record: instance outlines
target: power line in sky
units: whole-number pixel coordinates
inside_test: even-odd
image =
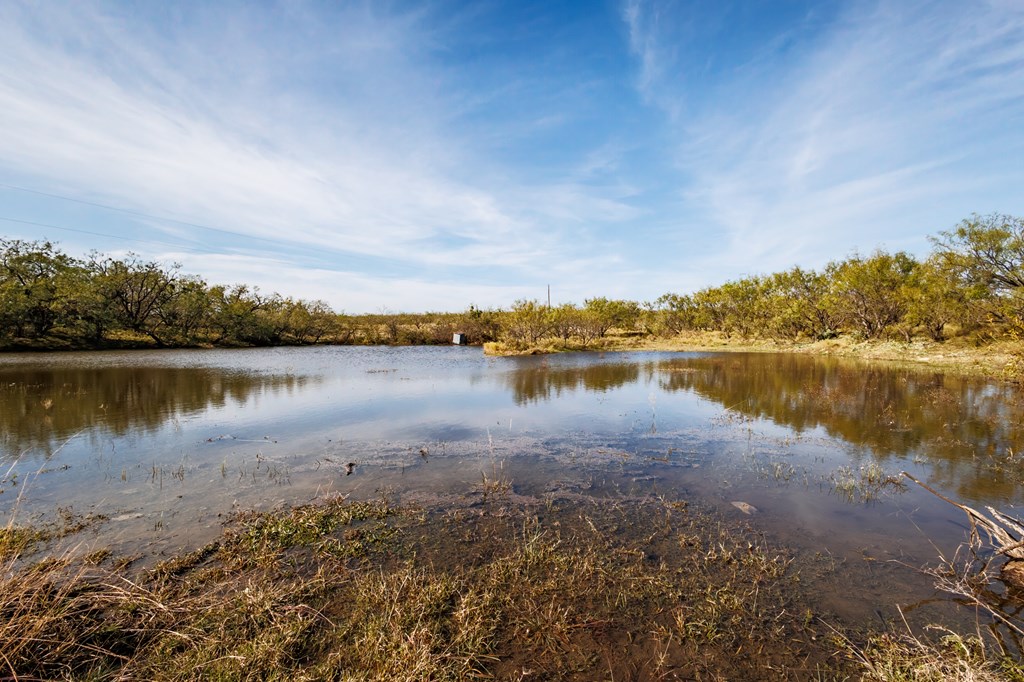
[[[0,182],[0,189],[4,189],[83,205],[132,216],[194,228],[273,245],[272,257],[281,258],[286,251],[297,257],[300,253],[307,257],[311,255],[322,266],[333,270],[354,257],[352,253],[326,244],[309,245],[286,239],[278,239],[256,236],[199,223],[176,219],[112,205]],[[28,220],[0,216],[0,221],[23,224],[68,232],[138,243],[171,247],[192,253],[211,255],[241,253],[239,249],[228,246],[218,249],[201,246],[188,246],[184,244],[158,240],[124,236]],[[203,244],[200,239],[189,239],[194,244]]]
[[[186,252],[207,255],[223,255],[226,251],[190,246],[183,244],[150,239],[139,239],[112,234],[67,227],[35,221],[0,216],[0,221],[58,230],[87,235],[107,238],[143,244],[160,245],[174,248]]]
[[[280,240],[256,236],[212,226],[151,214],[144,212],[86,200],[9,184],[0,182],[0,188],[71,202],[144,218],[180,225],[273,244],[280,246]],[[60,229],[71,229],[69,228],[56,228]]]

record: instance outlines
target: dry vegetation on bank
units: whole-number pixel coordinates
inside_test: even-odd
[[[484,352],[493,355],[528,355],[563,352],[588,351],[607,351],[783,352],[907,364],[965,375],[992,378],[1005,381],[1020,382],[1024,376],[1024,342],[1013,340],[993,341],[982,344],[967,338],[956,338],[941,342],[918,338],[910,342],[891,340],[874,340],[845,336],[819,341],[789,341],[765,338],[747,338],[716,332],[682,332],[673,336],[639,336],[614,330],[598,342],[586,346],[570,343],[566,344],[550,339],[532,346],[520,347],[493,341],[484,345]]]
[[[482,502],[450,504],[432,510],[393,506],[386,501],[352,502],[339,498],[277,512],[237,514],[217,541],[144,570],[132,568],[131,559],[98,552],[48,557],[19,543],[5,545],[0,588],[0,670],[11,679],[222,679],[459,680],[726,679],[1021,680],[1024,670],[978,638],[946,632],[935,638],[839,629],[801,593],[800,576],[786,550],[772,546],[750,529],[667,499],[518,499],[505,487]],[[10,525],[2,535],[22,533]]]

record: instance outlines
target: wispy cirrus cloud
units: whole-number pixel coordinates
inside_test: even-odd
[[[641,299],[798,264],[814,267],[858,248],[926,248],[925,237],[975,211],[1023,212],[1024,22],[1019,4],[1003,0],[762,3],[628,0],[604,13],[572,5],[499,2],[465,7],[442,0],[392,4],[363,1],[127,5],[98,0],[63,4],[0,4],[0,226],[23,238],[61,238],[53,226],[82,229],[63,241],[72,252],[133,248],[148,258],[176,260],[213,282],[244,281],[295,295],[281,280],[284,272],[308,294],[349,310],[410,307],[457,308],[467,304],[498,305],[541,294],[549,282],[563,301],[605,294]],[[60,196],[106,205],[74,204]],[[422,292],[443,297],[428,304]]]
[[[695,266],[712,272],[730,264],[735,274],[773,271],[797,263],[817,265],[855,249],[866,251],[878,246],[923,250],[926,235],[948,227],[973,211],[1021,211],[1021,196],[1008,189],[1024,180],[1024,167],[1015,161],[1024,149],[1024,126],[1007,124],[1024,120],[1024,9],[1017,4],[981,2],[881,2],[848,4],[832,17],[816,16],[810,7],[764,36],[717,69],[712,82],[689,75],[708,64],[679,58],[671,21],[650,19],[657,7],[636,0],[625,5],[623,14],[638,61],[638,86],[656,103],[668,99],[667,115],[677,120],[673,133],[683,209],[690,220],[717,232],[719,247]],[[1016,196],[1015,205],[1005,206],[1006,196]]]
[[[268,254],[194,254],[170,250],[159,255],[168,262],[188,262],[196,272],[221,272],[225,282],[248,283],[258,282],[261,293],[279,292],[290,297],[311,300],[325,299],[325,292],[345,291],[340,301],[332,304],[337,311],[350,313],[406,310],[419,311],[458,310],[472,304],[483,308],[504,307],[524,294],[521,286],[498,285],[481,278],[475,281],[461,274],[457,277],[422,279],[415,272],[385,276],[359,269],[308,266]],[[438,305],[439,301],[456,301],[457,307],[448,308]],[[402,308],[391,305],[395,301],[402,301]]]
[[[494,163],[488,153],[491,141],[460,126],[482,91],[466,92],[457,81],[460,75],[435,57],[444,46],[446,26],[427,5],[400,13],[373,3],[346,5],[327,11],[300,3],[250,9],[246,3],[181,13],[165,7],[163,17],[135,17],[117,5],[83,3],[60,6],[4,5],[0,18],[0,171],[38,178],[48,190],[279,242],[284,247],[304,247],[367,260],[364,267],[419,274],[426,282],[451,275],[446,270],[489,268],[489,276],[528,282],[555,270],[573,235],[561,226],[568,220],[619,221],[632,215],[628,205],[587,180],[565,180],[558,188],[532,182],[513,167]],[[151,220],[143,228],[191,238],[211,251],[258,250],[267,246]],[[177,258],[193,270],[203,265],[186,252]],[[341,301],[349,292],[337,287],[322,296]],[[448,298],[431,307],[452,306]],[[231,274],[214,270],[211,279]],[[579,254],[583,261],[601,254]]]
[[[8,160],[49,179],[92,177],[91,191],[104,198],[144,206],[167,206],[183,217],[282,238],[326,246],[339,243],[343,250],[384,255],[400,250],[406,240],[469,222],[489,228],[483,234],[509,230],[516,222],[484,192],[461,183],[430,162],[441,147],[458,156],[458,142],[445,140],[442,131],[430,129],[429,93],[413,94],[414,103],[377,94],[376,108],[386,120],[390,107],[416,111],[418,126],[404,121],[395,131],[396,145],[361,102],[360,107],[325,107],[304,90],[284,94],[283,102],[259,83],[231,83],[247,64],[270,58],[249,39],[234,37],[237,52],[209,54],[203,51],[218,38],[210,33],[196,45],[179,45],[171,35],[158,42],[166,54],[144,48],[134,30],[99,14],[82,12],[53,25],[87,36],[86,45],[70,50],[65,43],[44,45],[19,30],[20,21],[4,21],[3,79],[0,84],[3,106],[0,143]],[[400,44],[413,53],[416,35],[380,35],[375,26],[353,25],[341,17],[335,62],[371,61],[383,54],[383,66],[353,72],[354,80],[405,78],[411,90],[424,79],[411,64],[405,72],[390,48]],[[253,66],[263,80],[275,80],[274,73],[301,65],[301,57],[268,70]],[[371,89],[367,82],[349,87],[357,97]],[[199,63],[203,54],[226,62]],[[182,65],[174,63],[179,50],[185,53]],[[346,40],[345,30],[359,39]]]

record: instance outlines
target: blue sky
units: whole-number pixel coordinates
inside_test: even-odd
[[[604,296],[645,300],[798,265],[810,267],[879,247],[927,254],[929,237],[975,212],[1024,213],[1024,4],[1017,0],[801,2],[600,1],[588,2],[392,2],[0,3],[0,236],[55,240],[69,254],[133,252],[202,276],[211,283],[247,283],[295,297],[321,299],[346,312],[449,310],[507,306],[518,298],[544,298],[548,284],[557,303]]]

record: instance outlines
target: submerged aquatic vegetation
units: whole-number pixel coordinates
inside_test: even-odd
[[[35,545],[48,539],[50,535],[42,529],[18,526],[11,523],[0,529],[0,560],[26,553]]]
[[[849,466],[841,466],[829,476],[833,491],[848,502],[870,502],[879,499],[885,490],[891,490],[895,492],[903,492],[906,487],[898,474],[887,473],[881,466],[873,461],[856,469]]]
[[[350,502],[345,497],[336,496],[316,505],[308,505],[272,512],[242,512],[236,516],[237,527],[228,532],[223,543],[222,551],[236,560],[261,562],[274,559],[279,552],[296,547],[305,547],[320,552],[342,556],[355,556],[369,543],[373,544],[389,536],[393,529],[380,522],[368,529],[362,526],[353,529],[354,524],[370,520],[381,522],[397,513],[385,500]],[[335,536],[334,531],[340,527],[350,528],[339,538]]]
[[[0,561],[11,560],[34,551],[36,547],[52,540],[63,538],[78,533],[87,528],[106,520],[106,516],[98,514],[78,514],[70,507],[58,507],[57,512],[57,520],[34,525],[17,524],[13,514],[5,526],[0,527]]]

